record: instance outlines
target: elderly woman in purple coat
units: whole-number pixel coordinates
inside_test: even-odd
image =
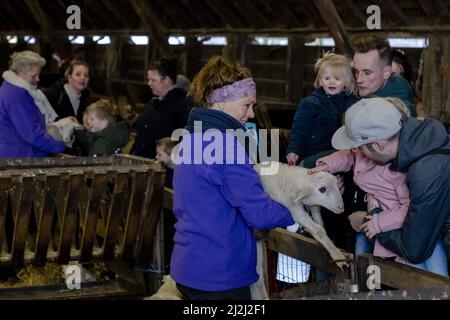
[[[56,114],[43,93],[36,87],[38,82],[41,69],[45,64],[45,59],[36,53],[31,51],[21,51],[23,52],[13,53],[10,65],[10,70],[4,72],[2,76],[4,80],[0,88],[0,158],[36,157],[45,157],[52,153],[57,153],[62,152],[65,148],[64,143],[56,140],[46,133],[46,123],[52,122],[56,118]]]

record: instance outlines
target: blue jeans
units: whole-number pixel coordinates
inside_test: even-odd
[[[368,253],[372,254],[374,249],[374,247],[367,237],[362,233],[358,232],[357,234],[356,232],[355,249],[355,256],[356,256],[363,253]]]
[[[413,264],[406,261],[406,264],[421,269],[441,275],[448,276],[447,261],[445,248],[442,240],[439,240],[433,251],[432,255],[428,259],[421,263],[417,264]]]
[[[421,263],[417,264],[413,264],[407,261],[406,260],[406,264],[417,268],[444,276],[448,276],[447,261],[445,248],[442,240],[439,240],[431,255],[428,259]],[[356,256],[363,253],[373,253],[373,247],[368,239],[361,233],[356,233],[355,252]]]

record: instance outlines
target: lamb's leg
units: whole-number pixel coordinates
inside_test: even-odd
[[[320,206],[311,206],[309,207],[310,209],[313,221],[317,223],[318,224],[323,227],[324,225],[321,214],[321,211]]]
[[[262,240],[258,240],[256,243],[257,247],[257,272],[259,276],[259,280],[250,286],[251,294],[251,299],[254,300],[268,300],[269,296],[265,285],[263,269],[263,257],[264,259]]]
[[[294,220],[298,223],[304,226],[307,230],[318,242],[322,244],[329,253],[333,260],[343,260],[347,258],[344,255],[332,242],[327,235],[325,229],[320,225],[314,222],[307,213],[303,206],[296,206],[290,209]],[[343,270],[343,266],[348,265],[344,262],[336,262],[339,268]]]

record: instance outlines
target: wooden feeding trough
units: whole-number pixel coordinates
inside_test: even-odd
[[[66,285],[35,289],[0,289],[0,298],[12,298],[12,292],[17,297],[26,292],[31,293],[24,298],[81,298],[86,297],[107,298],[113,296],[145,295],[145,290],[143,273],[135,270],[144,270],[150,267],[153,242],[162,203],[164,174],[161,164],[155,161],[127,155],[116,155],[110,157],[76,158],[0,159],[0,266],[5,267],[18,268],[29,265],[42,266],[49,262],[63,265],[73,261],[82,264],[103,261],[117,275],[114,281],[90,284],[79,290],[65,290]]]

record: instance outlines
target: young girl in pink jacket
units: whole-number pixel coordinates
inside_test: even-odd
[[[406,263],[416,267],[447,276],[447,265],[445,259],[445,254],[440,254],[443,249],[442,243],[438,243],[431,257],[419,264],[415,265],[409,263],[395,253],[387,249],[376,240],[372,249],[368,239],[372,239],[379,233],[402,228],[409,206],[409,191],[406,184],[406,173],[390,170],[390,164],[380,164],[366,157],[360,149],[360,147],[349,150],[342,150],[317,160],[317,167],[312,171],[327,171],[331,173],[346,172],[354,169],[354,182],[364,191],[374,198],[378,205],[375,212],[371,210],[360,230],[365,230],[366,237],[363,233],[358,233],[356,237],[355,254],[371,253],[375,256],[394,259],[398,262]],[[386,98],[386,100],[397,107],[403,119],[409,116],[408,108],[399,100],[394,98]]]

